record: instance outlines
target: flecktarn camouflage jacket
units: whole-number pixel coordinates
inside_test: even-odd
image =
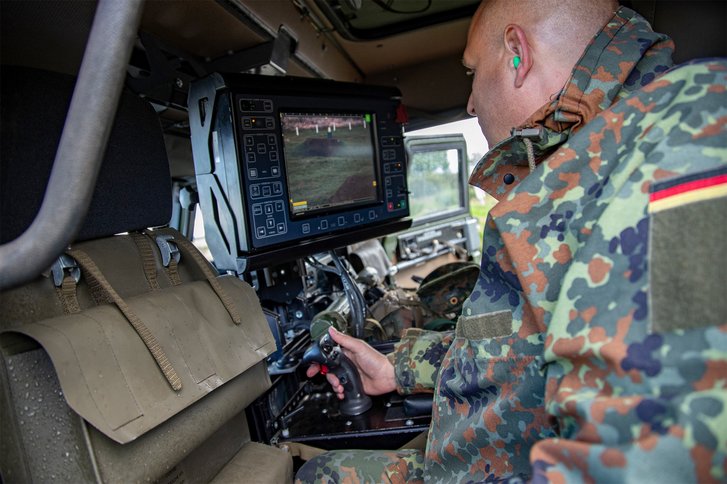
[[[652,32],[645,20],[623,7],[590,43],[561,93],[532,116],[513,136],[494,147],[478,164],[470,181],[501,200],[487,217],[480,277],[454,333],[419,332],[406,336],[394,354],[400,392],[434,391],[434,407],[426,455],[425,477],[434,481],[478,481],[511,477],[547,481],[725,482],[727,473],[727,61],[701,61],[669,70],[673,45],[667,37]],[[537,167],[530,174],[525,145],[531,144]]]

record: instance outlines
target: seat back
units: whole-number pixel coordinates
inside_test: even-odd
[[[182,235],[169,228],[147,229],[166,224],[171,214],[171,193],[168,163],[158,120],[151,106],[132,94],[124,92],[89,211],[79,234],[61,261],[27,285],[0,293],[0,418],[4,424],[0,446],[0,468],[3,482],[50,480],[124,482],[147,480],[208,481],[250,441],[244,408],[271,386],[264,359],[276,346],[253,289],[233,276],[218,277],[214,269]],[[28,226],[40,206],[74,82],[63,75],[27,69],[3,68],[0,126],[2,130],[0,241],[12,240]]]

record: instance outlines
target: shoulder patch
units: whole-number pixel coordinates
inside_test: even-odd
[[[650,190],[649,207],[649,214],[687,204],[711,199],[727,195],[727,166],[719,168],[664,181],[653,184]]]
[[[727,285],[727,239],[724,234],[727,223],[727,165],[657,183],[652,186],[649,205],[650,219],[649,264],[652,329],[657,332],[666,332],[718,326],[727,323],[727,299],[724,292]]]

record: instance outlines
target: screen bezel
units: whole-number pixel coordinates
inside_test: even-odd
[[[290,220],[302,220],[326,214],[334,214],[347,211],[351,209],[377,205],[384,203],[382,186],[382,179],[380,161],[380,149],[377,130],[377,115],[376,111],[331,109],[321,108],[308,108],[280,106],[276,110],[276,115],[279,121],[281,145],[281,168],[284,174],[287,197],[287,209]],[[318,208],[296,213],[293,208],[290,186],[288,164],[288,154],[286,150],[286,142],[283,130],[283,114],[290,116],[298,114],[303,115],[357,116],[362,117],[367,115],[371,116],[369,133],[373,157],[371,162],[376,183],[375,198],[356,202]]]

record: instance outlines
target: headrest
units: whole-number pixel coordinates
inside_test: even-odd
[[[67,75],[27,68],[3,66],[1,70],[0,95],[0,244],[15,239],[30,226],[41,205],[61,135],[75,82],[74,78]],[[104,237],[123,232],[167,224],[170,220],[172,200],[170,171],[162,133],[158,118],[151,106],[134,94],[123,91],[88,213],[75,240],[80,241]]]

